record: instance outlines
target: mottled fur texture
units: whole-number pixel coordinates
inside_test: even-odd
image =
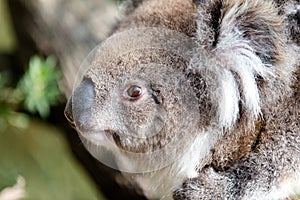
[[[300,26],[300,5],[298,0],[275,1],[245,0],[147,0],[143,1],[134,1],[127,16],[120,24],[116,32],[145,27],[157,27],[169,29],[183,33],[192,38],[196,44],[188,63],[173,55],[158,51],[133,51],[117,59],[108,68],[99,68],[94,64],[84,77],[94,84],[94,91],[89,93],[93,102],[82,109],[78,102],[71,102],[75,95],[81,95],[83,100],[87,94],[81,91],[73,94],[66,109],[67,118],[82,128],[87,129],[100,124],[97,128],[103,130],[114,130],[114,140],[120,148],[134,152],[145,152],[163,145],[179,131],[181,127],[178,113],[183,110],[190,113],[198,110],[199,123],[188,128],[187,132],[196,133],[197,137],[191,139],[189,149],[171,165],[157,171],[137,174],[123,173],[126,177],[140,186],[146,196],[151,199],[221,199],[266,200],[291,198],[300,191],[300,50],[299,44]],[[124,102],[118,96],[119,90],[132,81],[136,84],[140,84],[147,89],[148,93],[140,103]],[[163,130],[156,137],[146,140],[135,140],[119,134],[132,131],[142,135],[139,126]],[[140,66],[145,60],[164,65],[161,69],[152,68],[144,69]],[[172,120],[166,120],[165,109],[169,116],[173,116]],[[151,120],[156,120],[155,128],[149,125]],[[93,63],[100,63],[102,58],[96,57]],[[182,98],[182,94],[189,96],[190,100]],[[164,129],[160,127],[160,123],[165,123]],[[195,92],[190,95],[186,90]],[[77,123],[74,114],[79,119]],[[187,120],[192,119],[184,115]]]

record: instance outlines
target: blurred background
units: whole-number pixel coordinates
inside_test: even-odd
[[[87,200],[118,199],[146,199],[122,177],[120,173],[103,165],[93,158],[85,149],[80,141],[76,132],[68,124],[63,114],[66,101],[71,94],[78,70],[82,62],[91,50],[107,37],[122,17],[122,1],[113,0],[0,0],[0,200],[16,200],[20,199],[31,200]]]
[[[120,173],[104,166],[91,157],[82,145],[75,131],[68,125],[63,113],[66,100],[71,93],[78,69],[83,60],[91,50],[109,35],[111,30],[123,16],[120,7],[120,1],[108,0],[29,0],[0,0],[0,200],[11,200],[24,199],[41,200],[54,199],[58,200],[95,199],[144,199],[123,178]]]

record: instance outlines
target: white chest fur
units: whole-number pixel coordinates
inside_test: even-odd
[[[147,173],[137,174],[132,174],[124,173],[124,176],[131,180],[133,180],[139,184],[143,191],[146,196],[151,199],[172,199],[172,193],[181,186],[184,180],[198,176],[197,167],[209,152],[210,149],[215,142],[216,142],[217,138],[212,138],[212,135],[216,135],[206,132],[199,135],[190,146],[186,151],[182,157],[177,159],[174,163],[164,168],[157,171]]]

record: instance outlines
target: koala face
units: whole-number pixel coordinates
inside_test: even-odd
[[[80,135],[92,153],[101,161],[112,167],[126,171],[138,170],[149,171],[166,166],[174,161],[196,135],[195,126],[199,126],[199,112],[198,99],[193,87],[193,78],[186,71],[187,61],[180,56],[163,50],[150,48],[135,50],[119,55],[107,64],[102,62],[103,48],[99,47],[88,59],[89,68],[84,74],[82,80],[76,88],[69,100],[66,110],[66,115],[70,122],[74,124]],[[111,152],[117,160],[117,166],[110,161],[105,161],[107,155]],[[146,157],[151,163],[145,164]],[[105,149],[99,153],[99,148]],[[139,163],[143,163],[142,168]]]

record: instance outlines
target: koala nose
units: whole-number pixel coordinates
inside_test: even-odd
[[[91,114],[94,103],[95,96],[94,85],[91,79],[85,78],[78,86],[74,91],[71,97],[70,97],[68,101],[64,112],[66,117],[70,123],[72,125],[81,131],[86,131],[88,130],[84,130],[89,127],[89,122],[92,121],[91,118]]]

